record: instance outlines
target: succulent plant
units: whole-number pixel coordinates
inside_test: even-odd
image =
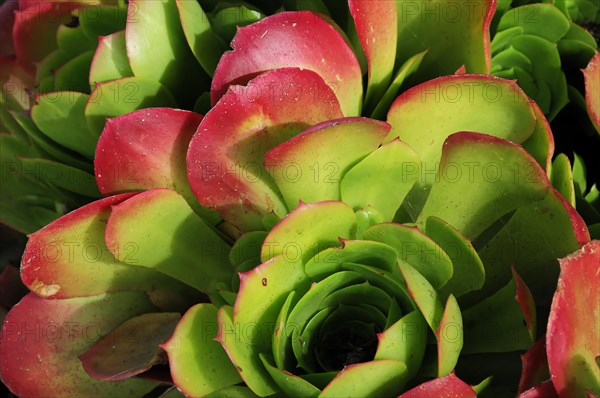
[[[567,155],[571,164],[575,161],[575,154],[579,155],[590,171],[588,178],[590,182],[599,182],[598,163],[593,149],[600,144],[600,139],[592,123],[591,116],[587,117],[584,97],[592,95],[594,91],[585,86],[582,71],[597,53],[598,43],[596,24],[598,6],[586,1],[563,1],[551,2],[525,1],[507,1],[499,3],[494,19],[492,41],[492,74],[506,78],[515,79],[528,95],[536,101],[550,121],[556,141],[557,150]]]
[[[587,225],[573,207],[589,190],[581,163],[572,170],[566,156],[554,157],[554,138],[542,109],[513,81],[487,75],[492,65],[488,32],[496,2],[455,2],[463,18],[443,15],[444,2],[435,3],[438,20],[421,3],[349,1],[348,8],[328,2],[283,1],[287,12],[260,2],[239,6],[254,12],[248,20],[260,20],[236,31],[231,48],[215,64],[207,112],[151,106],[97,122],[102,131],[94,151],[94,176],[99,192],[105,197],[70,212],[30,236],[21,263],[21,278],[31,292],[6,315],[0,343],[0,376],[18,396],[138,396],[164,392],[163,396],[333,396],[472,397],[482,394],[534,396],[600,394],[594,322],[586,325],[586,306],[598,301],[597,241],[591,242]],[[194,1],[164,1],[163,8],[201,7]],[[217,15],[229,7],[200,2]],[[215,29],[224,37],[233,33],[226,23]],[[584,293],[573,288],[586,279],[591,285]],[[591,311],[594,321],[600,311],[596,305]]]
[[[225,47],[223,40],[213,31],[209,19],[196,1],[139,2],[133,1],[73,2],[11,1],[2,6],[5,19],[14,18],[12,34],[3,38],[3,47],[8,49],[3,55],[2,126],[2,162],[3,183],[10,189],[3,190],[1,220],[22,232],[31,233],[68,211],[101,197],[93,177],[93,160],[96,144],[106,118],[153,106],[167,106],[191,109],[201,107],[210,85],[210,75]]]

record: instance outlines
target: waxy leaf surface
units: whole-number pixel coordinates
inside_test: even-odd
[[[344,116],[359,116],[362,102],[362,74],[355,56],[350,47],[336,27],[332,26],[333,21],[324,19],[321,15],[308,11],[278,13],[251,25],[239,29],[231,44],[233,51],[226,52],[220,60],[212,82],[211,97],[213,105],[225,94],[228,87],[233,84],[244,84],[253,77],[268,70],[291,67],[296,67],[311,70],[319,74],[335,93],[340,103]]]

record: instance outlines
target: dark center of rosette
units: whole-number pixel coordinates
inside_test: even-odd
[[[296,358],[299,366],[308,372],[323,372],[338,371],[349,365],[372,361],[377,351],[378,343],[378,334],[384,331],[389,319],[391,308],[394,314],[401,313],[394,297],[387,293],[385,288],[369,281],[364,275],[356,271],[339,271],[316,283],[297,305],[290,317],[294,324],[303,325],[295,331],[293,345]]]
[[[80,24],[79,19],[77,16],[72,16],[71,19],[65,26],[71,28],[77,28],[79,25]]]
[[[348,322],[332,329],[324,331],[319,343],[316,348],[316,356],[319,363],[325,371],[341,370],[346,366],[358,363],[367,362],[373,360],[376,352],[378,340],[377,333],[381,332],[380,327],[371,323],[360,322]]]
[[[275,352],[280,354],[279,360],[289,372],[311,374],[334,374],[348,366],[372,361],[376,358],[380,342],[380,335],[401,318],[403,313],[412,311],[413,305],[397,269],[397,254],[395,250],[381,243],[370,241],[345,241],[343,248],[329,248],[321,252],[306,263],[304,269],[312,283],[308,291],[304,292],[287,317],[281,316],[290,328],[287,335],[290,340],[294,360],[286,361],[286,352],[282,343]]]

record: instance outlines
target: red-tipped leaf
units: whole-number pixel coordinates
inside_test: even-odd
[[[122,192],[166,188],[172,189],[180,193],[202,216],[216,220],[215,215],[198,206],[187,179],[186,154],[190,141],[202,119],[201,115],[188,111],[169,108],[149,108],[136,111],[108,120],[98,143],[94,162],[96,178],[100,191],[106,195]]]
[[[71,11],[80,6],[73,3],[39,2],[15,13],[15,20],[13,28],[13,34],[14,50],[19,62],[28,72],[35,73],[35,63],[40,61],[57,47],[56,34],[59,25],[69,23],[71,19]]]
[[[153,382],[134,379],[116,382],[105,382],[92,379],[85,371],[78,357],[99,339],[121,323],[134,316],[155,310],[145,294],[138,292],[122,292],[107,295],[61,300],[48,300],[31,293],[10,311],[3,325],[0,343],[0,376],[7,387],[19,397],[105,397],[142,396],[150,392],[157,384]]]
[[[232,86],[215,107],[206,114],[190,144],[187,156],[188,176],[193,191],[200,203],[219,212],[226,220],[244,231],[263,229],[261,221],[264,215],[272,212],[281,217],[287,214],[287,209],[279,195],[274,182],[263,166],[263,156],[268,150],[298,134],[307,128],[322,121],[338,118],[342,116],[338,103],[332,91],[316,73],[307,70],[293,69],[283,69],[268,72],[250,81],[246,87]]]
[[[64,216],[31,235],[23,255],[21,267],[21,278],[27,287],[41,297],[56,299],[87,296],[109,292],[128,290],[140,290],[151,291],[169,286],[169,289],[181,285],[159,273],[139,267],[132,267],[117,261],[106,246],[104,239],[107,220],[111,211],[111,207],[131,197],[133,194],[123,194],[106,198],[84,206]],[[131,261],[136,259],[139,248],[136,242],[129,241],[127,245],[117,249],[122,257]]]
[[[369,78],[365,104],[369,107],[380,98],[385,91],[392,76],[395,60],[398,35],[397,23],[397,2],[393,1],[349,0],[348,5],[356,27],[361,44],[366,54],[369,66],[368,74]]]
[[[600,352],[600,240],[591,242],[578,251],[560,260],[561,271],[549,318],[546,342],[550,373],[554,386],[561,397],[584,397],[586,389],[597,394],[600,393],[600,369],[597,362]]]
[[[268,70],[290,67],[297,67],[317,72],[335,92],[345,116],[357,116],[360,112],[362,97],[362,76],[359,64],[351,48],[330,20],[326,20],[322,15],[308,11],[281,12],[250,25],[239,29],[231,44],[233,50],[224,54],[218,65],[212,82],[211,97],[213,105],[225,94],[228,87],[233,84],[243,84],[257,75]]]
[[[426,382],[410,390],[399,396],[399,398],[476,398],[477,394],[472,387],[461,380],[453,373],[449,374],[449,375]]]
[[[542,382],[531,388],[519,394],[517,398],[558,398],[558,396],[551,381],[547,379],[547,381]]]
[[[522,367],[522,371],[518,390],[520,394],[534,387],[540,382],[549,378],[549,372],[546,351],[546,338],[544,336],[537,341],[531,347],[525,354],[521,355]]]
[[[586,103],[589,115],[597,130],[600,132],[600,95],[598,94],[600,91],[600,53],[596,53],[596,55],[592,58],[583,72],[585,80]]]

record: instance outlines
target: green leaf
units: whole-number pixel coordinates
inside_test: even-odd
[[[308,291],[300,298],[290,313],[288,318],[286,331],[288,338],[292,337],[292,333],[300,327],[300,332],[304,326],[315,314],[325,307],[323,303],[329,296],[340,289],[348,286],[352,286],[363,281],[359,273],[349,271],[343,271],[334,274],[317,283],[312,285]]]
[[[527,350],[535,340],[535,336],[531,335],[528,327],[527,318],[520,304],[517,300],[517,283],[514,278],[510,283],[492,295],[466,310],[462,314],[464,326],[464,341],[463,354],[468,354],[490,352],[507,352],[521,350]],[[533,317],[535,320],[535,306]]]
[[[171,374],[176,385],[188,396],[204,396],[226,387],[239,383],[241,379],[237,371],[219,342],[215,340],[219,330],[217,315],[217,310],[212,304],[197,304],[186,312],[177,326],[171,338],[162,347],[167,352]]]
[[[271,394],[276,390],[264,366],[258,357],[260,353],[272,353],[272,339],[275,332],[276,323],[282,307],[288,298],[289,293],[294,290],[299,296],[307,292],[309,285],[309,279],[303,271],[301,264],[296,261],[292,261],[284,255],[278,255],[249,271],[240,275],[241,282],[238,297],[235,304],[234,313],[228,316],[235,325],[224,325],[225,329],[220,334],[222,344],[228,352],[233,362],[241,369],[240,374],[249,387],[258,394],[263,395]],[[227,311],[224,306],[219,312]],[[219,318],[225,317],[227,313],[223,313]]]
[[[242,27],[256,22],[266,17],[263,13],[254,8],[243,5],[230,6],[226,6],[217,11],[212,17],[210,22],[215,32],[227,43],[231,42],[237,31],[238,27]]]
[[[402,361],[407,365],[408,376],[410,380],[415,377],[418,371],[424,356],[427,343],[427,326],[422,315],[419,311],[413,311],[403,317],[383,332],[378,335],[379,342],[374,359],[392,359]]]
[[[198,96],[208,88],[209,82],[208,77],[199,65],[187,43],[181,24],[176,2],[171,0],[151,1],[130,0],[129,5],[130,12],[136,14],[127,21],[126,31],[127,53],[131,67],[136,77],[147,79],[157,82],[168,88],[184,107],[191,108]]]
[[[572,206],[575,206],[575,191],[570,161],[565,154],[559,154],[554,160],[551,171],[550,178],[551,183]]]
[[[205,398],[258,398],[259,396],[254,393],[250,388],[243,386],[230,386],[214,392],[205,396]],[[271,397],[275,398],[279,396],[276,394]]]
[[[438,217],[433,216],[426,219],[426,234],[441,247],[448,256],[452,262],[453,271],[451,279],[438,291],[439,295],[444,298],[450,295],[455,297],[459,297],[473,290],[478,290],[483,286],[485,279],[485,273],[484,266],[475,249],[472,244],[453,227]]]
[[[317,388],[307,381],[286,371],[279,369],[271,364],[269,358],[263,354],[259,355],[265,367],[273,379],[282,390],[286,394],[291,397],[299,397],[316,398],[321,391]]]
[[[51,53],[44,58],[37,66],[36,73],[36,81],[40,81],[50,76],[53,80],[53,72],[65,63],[70,59],[64,52],[59,49],[57,49]]]
[[[268,349],[261,349],[254,340],[257,336],[263,338],[271,335],[272,331],[265,328],[257,334],[251,332],[258,329],[256,322],[247,323],[234,320],[233,308],[229,306],[223,306],[218,311],[218,318],[219,332],[217,336],[217,341],[221,343],[237,370],[243,380],[253,392],[261,396],[267,396],[276,393],[279,389],[277,385],[273,380],[260,359],[260,354],[268,352]],[[244,334],[241,330],[245,330]]]
[[[107,118],[118,116],[140,109],[145,108],[162,106],[169,107],[177,107],[176,101],[167,89],[159,83],[155,81],[133,77],[128,77],[97,85],[91,94],[85,110],[85,114],[90,131],[97,136],[100,136],[105,124]]]
[[[352,271],[357,273],[371,284],[379,287],[385,291],[396,300],[398,304],[401,304],[401,308],[397,308],[401,313],[402,311],[409,312],[417,308],[407,292],[407,288],[402,279],[402,278],[395,274],[390,273],[377,268],[361,264],[345,263],[342,268],[343,271]],[[392,307],[394,307],[395,303],[392,303]]]
[[[355,235],[356,239],[362,239],[365,231],[372,226],[381,223],[385,221],[383,217],[376,209],[371,206],[369,206],[360,209],[355,212],[357,225]]]
[[[554,43],[561,39],[567,33],[570,28],[570,24],[567,18],[552,4],[530,4],[513,8],[505,13],[502,17],[498,26],[498,32],[518,26],[522,29],[522,33],[538,36]]]
[[[468,73],[488,73],[490,64],[486,48],[487,33],[493,13],[495,3],[491,1],[483,1],[474,3],[464,0],[451,3],[440,2],[434,3],[426,7],[425,3],[403,0],[398,3],[398,43],[396,62],[398,65],[404,62],[410,57],[429,48],[417,73],[418,83],[438,76],[453,74],[460,66],[465,65]]]
[[[452,277],[453,271],[452,263],[446,252],[432,240],[416,228],[399,224],[387,223],[382,223],[369,228],[364,234],[364,238],[368,240],[372,240],[384,243],[396,250],[398,255],[399,263],[408,263],[424,276],[435,289],[439,289],[446,284],[448,280]]]
[[[544,198],[550,188],[544,172],[535,160],[520,147],[511,142],[480,133],[455,133],[446,140],[438,172],[427,201],[416,222],[418,227],[424,229],[426,220],[430,216],[443,215],[444,219],[468,239],[474,239],[497,220],[509,212],[534,201]]]
[[[453,133],[464,131],[480,132],[520,143],[529,138],[534,129],[536,118],[528,99],[514,81],[501,80],[494,77],[478,75],[454,75],[442,77],[412,88],[401,94],[392,106],[388,114],[388,121],[392,126],[392,130],[386,139],[386,143],[398,137],[412,147],[420,158],[422,174],[420,181],[426,184],[433,182],[444,142]]]
[[[318,12],[325,15],[330,16],[329,11],[323,0],[284,0],[283,2],[286,10],[295,11],[307,10],[311,11]]]
[[[493,376],[490,376],[479,383],[479,384],[471,386],[478,396],[482,393],[489,387],[493,380]]]
[[[587,191],[587,172],[585,164],[581,156],[575,153],[574,156],[574,160],[572,170],[572,176],[576,195],[584,195]]]
[[[194,55],[207,74],[212,77],[221,55],[227,48],[227,44],[214,32],[209,20],[201,5],[197,1],[191,0],[177,0],[177,5],[181,21],[182,28],[188,43]]]
[[[428,50],[425,50],[407,59],[396,72],[395,76],[380,100],[371,114],[371,117],[375,119],[383,120],[387,111],[389,110],[390,106],[398,96],[401,90],[402,86],[406,79],[413,75],[418,70],[421,63]]]
[[[56,34],[58,49],[70,59],[72,59],[86,52],[93,51],[96,45],[96,38],[92,38],[88,37],[80,26],[76,27],[70,27],[66,25],[62,25],[58,27]]]
[[[40,130],[51,139],[57,143],[90,159],[94,157],[97,140],[90,132],[88,128],[84,113],[89,96],[85,94],[76,92],[63,92],[43,95],[37,97],[37,104],[32,107],[31,112],[31,117]]]
[[[517,36],[523,34],[524,30],[521,26],[514,26],[503,30],[499,31],[495,34],[493,39],[491,43],[491,51],[493,55],[495,55],[506,49],[510,44],[512,39]],[[494,68],[492,66],[492,71]]]
[[[17,230],[28,234],[36,231],[60,216],[61,211],[57,206],[56,199],[49,188],[44,185],[40,185],[29,177],[33,172],[24,167],[20,157],[35,157],[40,155],[36,148],[27,143],[25,139],[7,134],[0,134],[0,148],[1,180],[2,188],[0,198],[0,221]],[[15,128],[21,129],[9,112],[3,112],[3,117],[15,124]]]
[[[600,6],[593,0],[556,0],[555,3],[558,8],[577,24],[583,24],[587,22],[597,21],[598,15],[600,10]]]
[[[499,67],[506,69],[517,67],[521,68],[524,70],[530,70],[532,67],[532,60],[525,54],[518,50],[512,46],[508,47],[494,56],[493,61],[493,70]]]
[[[573,66],[580,68],[585,68],[590,60],[595,54],[597,51],[598,45],[591,33],[580,26],[570,21],[570,28],[566,35],[556,44],[563,64],[573,64]]]
[[[319,341],[319,331],[323,329],[323,334],[332,329],[328,328],[330,320],[346,308],[341,306],[336,309],[330,307],[322,308],[307,321],[299,325],[290,325],[294,327],[291,337],[292,347],[294,358],[297,362],[296,367],[301,369],[302,373],[309,373],[317,371],[319,363],[323,363],[323,368],[330,370],[326,363],[322,361],[323,357],[314,351],[318,347]]]
[[[89,93],[90,89],[88,76],[93,56],[93,51],[89,51],[84,53],[83,53],[68,61],[56,70],[54,74],[54,91],[76,91],[85,93]]]
[[[78,154],[60,146],[49,139],[37,128],[32,119],[20,113],[10,112],[17,123],[28,135],[37,146],[53,158],[61,162],[79,169],[92,172],[92,165]]]
[[[160,398],[185,398],[185,396],[182,392],[178,390],[176,386],[172,386],[162,393],[159,397]]]
[[[275,328],[272,335],[272,352],[276,366],[280,369],[288,369],[293,366],[292,340],[288,339],[288,334],[286,330],[287,322],[290,313],[297,301],[298,300],[296,291],[291,291],[287,297],[280,310],[275,324]]]
[[[561,63],[556,45],[544,39],[537,36],[527,35],[521,35],[516,37],[512,41],[512,45],[518,50],[527,54],[532,60],[543,59],[545,62],[536,62],[532,63],[533,68],[530,72],[534,79],[536,85],[539,91],[546,86],[550,100],[550,105],[546,107],[541,102],[543,98],[542,94],[538,94],[529,89],[524,84],[522,86],[525,92],[531,97],[536,100],[550,121],[556,116],[556,115],[568,102],[567,88],[566,79],[561,69]],[[520,86],[522,83],[519,76],[517,75]]]
[[[512,265],[523,278],[533,293],[537,305],[549,304],[554,292],[559,269],[556,259],[573,252],[589,239],[583,220],[564,200],[553,188],[545,196],[542,200],[531,202],[521,206],[499,232],[478,251],[485,267],[486,273],[486,283],[481,291],[473,292],[465,297],[477,302],[493,293],[510,281]]]
[[[47,184],[51,186],[65,190],[69,192],[85,196],[89,198],[101,198],[94,176],[82,170],[50,160],[42,159],[22,159],[23,165],[29,170],[34,172],[32,178],[40,184]]]
[[[339,238],[351,238],[355,227],[355,216],[350,207],[342,202],[327,201],[310,204],[302,204],[279,223],[266,237],[261,250],[261,260],[264,262],[280,254],[290,262],[306,262],[317,253],[326,248],[340,245]]]
[[[548,171],[551,166],[551,160],[554,150],[554,138],[549,124],[543,113],[539,107],[535,105],[534,110],[536,117],[536,124],[533,132],[529,138],[521,144],[524,149],[532,155],[544,170]]]
[[[370,206],[376,209],[383,217],[384,221],[392,221],[396,212],[420,175],[420,163],[418,157],[411,147],[397,139],[395,139],[377,149],[350,169],[343,177],[341,183],[341,200],[351,206],[356,210]],[[364,188],[369,185],[369,189]]]
[[[427,323],[434,332],[438,329],[439,325],[444,313],[444,307],[442,303],[439,299],[435,290],[425,277],[420,274],[417,270],[410,265],[400,262],[399,265],[407,286],[409,294],[413,299]]]
[[[365,240],[342,240],[342,246],[333,247],[320,251],[313,257],[305,263],[304,270],[310,276],[313,281],[318,281],[342,269],[343,265],[347,263],[354,263],[365,264],[391,273],[397,270],[397,252],[386,244],[378,242]]]
[[[106,246],[105,241],[106,221],[113,206],[131,195],[126,194],[109,197],[82,207],[64,216],[31,235],[23,256],[21,272],[22,280],[29,288],[40,296],[57,299],[86,296],[108,292],[128,290],[140,290],[148,292],[156,290],[167,290],[177,292],[190,293],[186,286],[161,274],[145,268],[129,266],[116,260]],[[132,262],[137,256],[138,247],[136,242],[130,242],[120,248],[120,257]]]
[[[389,359],[383,359],[351,365],[344,368],[325,388],[319,397],[331,398],[336,397],[345,398],[350,396],[357,397],[365,397],[370,396],[377,397],[398,395],[401,391],[408,379],[407,375],[408,371],[405,363],[401,361]]]
[[[0,200],[0,220],[8,226],[24,234],[29,234],[35,232],[54,220],[61,216],[62,212],[59,210],[37,206],[35,207],[30,204],[23,205],[22,203],[8,202],[4,200]]]
[[[183,197],[174,191],[167,189],[153,189],[139,194],[113,207],[106,228],[106,242],[115,257],[128,264],[151,268],[183,282],[205,293],[212,291],[218,282],[231,283],[232,270],[227,259],[230,248],[211,227],[192,210]],[[132,257],[123,252],[123,248],[134,243],[136,248],[136,255]]]
[[[330,372],[313,373],[301,375],[301,377],[321,389],[325,388],[335,377],[340,372],[336,371],[332,371]]]
[[[101,36],[106,36],[118,31],[125,29],[126,24],[128,17],[128,9],[123,3],[118,6],[112,6],[104,5],[100,7],[87,7],[80,9],[78,15],[79,19],[79,23],[82,29],[89,38],[96,40]],[[132,7],[131,14],[132,21],[136,16],[136,9]]]
[[[300,201],[308,203],[326,200],[340,200],[340,186],[343,176],[354,165],[378,147],[389,131],[389,127],[386,123],[364,118],[347,118],[322,123],[303,132],[299,135],[281,144],[267,152],[264,158],[265,166],[277,184],[289,209],[295,209]],[[292,179],[287,172],[291,164],[295,166],[296,174]]]
[[[47,224],[39,225],[36,231],[66,212],[67,208],[73,206],[79,206],[89,200],[79,195],[64,191],[44,181],[45,174],[56,176],[42,168],[25,163],[20,159],[6,162],[7,157],[2,155],[3,186],[7,188],[0,199],[7,207],[2,209],[4,214],[14,211],[18,213],[10,216],[11,219],[28,218],[36,223],[44,220]],[[46,218],[51,214],[56,214],[51,218]]]
[[[125,36],[125,31],[123,30],[104,37],[100,37],[89,72],[89,83],[93,90],[97,84],[126,77],[133,77],[133,72],[129,64],[126,51]]]
[[[457,363],[463,347],[463,322],[459,306],[454,296],[450,295],[447,300],[443,314],[438,327],[435,331],[437,341],[438,359],[438,377],[446,376],[452,372]]]
[[[350,286],[342,287],[331,293],[318,304],[318,308],[334,308],[341,304],[354,304],[357,302],[363,305],[368,305],[381,311],[381,313],[388,313],[391,303],[391,298],[388,293],[378,287],[372,285],[367,281]]]
[[[255,260],[257,265],[261,263],[260,254],[263,243],[268,233],[264,231],[254,231],[243,234],[233,245],[229,254],[229,262],[234,267],[248,260]]]

